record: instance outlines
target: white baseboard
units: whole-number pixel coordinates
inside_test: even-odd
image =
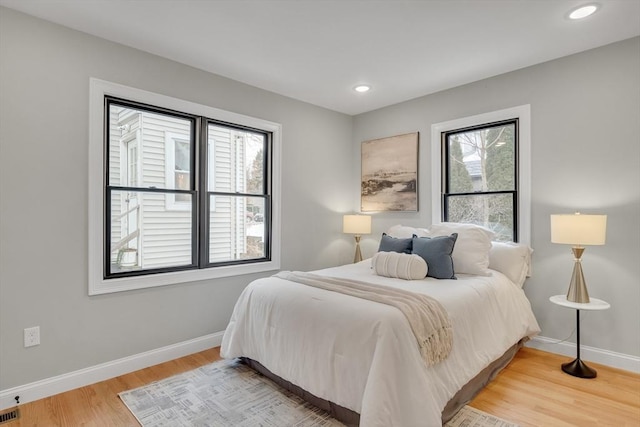
[[[222,345],[223,331],[130,356],[46,379],[0,391],[0,410],[15,406],[15,396],[20,396],[20,404],[26,403],[95,383],[191,354]]]
[[[212,334],[127,357],[54,377],[0,391],[0,410],[15,406],[14,396],[20,396],[20,403],[23,404],[98,382],[161,363],[221,345],[224,331]],[[581,359],[633,372],[640,373],[640,357],[633,356],[587,346],[581,346]],[[567,342],[557,343],[557,340],[538,336],[527,342],[526,346],[571,357],[576,355],[576,344]]]
[[[581,345],[580,348],[580,358],[587,362],[593,362],[636,373],[640,373],[640,357],[633,356],[602,349]],[[537,336],[525,344],[526,346],[545,351],[575,358],[576,354],[576,344],[568,342],[558,342],[557,340],[541,336]]]

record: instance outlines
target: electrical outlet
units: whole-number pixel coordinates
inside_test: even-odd
[[[24,329],[24,347],[28,347],[35,346],[40,344],[40,330],[38,325],[34,327]]]

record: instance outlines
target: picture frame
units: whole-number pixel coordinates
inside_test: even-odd
[[[418,160],[419,132],[414,132],[395,136],[365,141],[361,142],[361,212],[395,211],[418,212]]]

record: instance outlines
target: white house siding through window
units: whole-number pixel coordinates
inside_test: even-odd
[[[191,186],[191,170],[193,122],[179,117],[112,104],[110,109],[109,174],[110,185],[117,186],[190,190]],[[111,192],[111,268],[115,271],[172,267],[192,264],[193,232],[192,193],[165,193],[121,190]],[[209,195],[209,263],[224,262],[250,257],[257,258],[264,256],[264,199],[260,197],[238,197],[222,195]],[[249,180],[256,180],[254,168],[261,168],[265,142],[264,135],[241,129],[209,123],[207,127],[207,145],[208,191],[228,193],[250,193]],[[260,177],[257,186],[265,185]]]

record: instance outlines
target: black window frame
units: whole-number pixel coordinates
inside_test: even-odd
[[[267,262],[272,260],[272,238],[273,170],[272,166],[273,144],[273,132],[248,126],[223,121],[148,104],[109,95],[104,95],[103,138],[104,159],[103,176],[103,240],[104,244],[103,261],[103,276],[105,280],[202,269],[209,269],[225,266]],[[177,266],[152,268],[114,272],[111,268],[111,195],[113,191],[128,191],[146,193],[177,194],[190,194],[192,198],[191,263]],[[191,122],[190,148],[190,189],[163,188],[119,185],[110,185],[110,109],[112,105],[180,118]],[[263,192],[259,194],[232,192],[208,191],[208,149],[209,145],[207,127],[211,124],[231,128],[237,130],[258,133],[264,136],[263,167]],[[258,197],[264,199],[264,256],[256,258],[233,260],[217,262],[209,262],[209,234],[210,212],[209,205],[210,195],[220,195],[230,197]]]
[[[450,198],[466,196],[479,196],[509,194],[512,196],[513,214],[513,242],[519,242],[519,217],[518,213],[519,189],[519,138],[519,119],[518,117],[475,125],[446,131],[441,133],[442,172],[441,187],[441,220],[447,222],[449,218],[448,205],[448,201]],[[514,190],[481,191],[461,192],[452,192],[450,189],[449,165],[450,167],[450,149],[449,138],[455,135],[479,130],[498,127],[509,125],[514,125]]]

